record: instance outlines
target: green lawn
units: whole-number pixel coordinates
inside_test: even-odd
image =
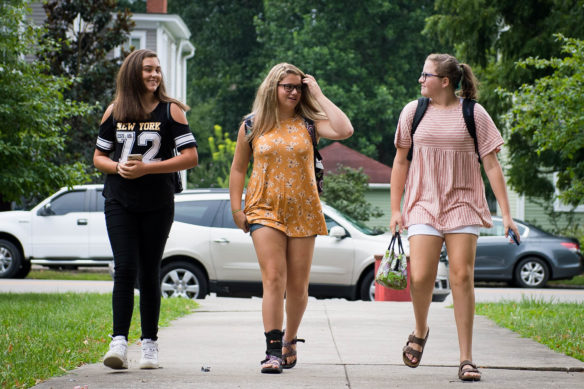
[[[64,294],[0,294],[0,362],[0,388],[28,388],[52,376],[61,375],[67,371],[85,364],[98,362],[108,349],[112,324],[111,303],[112,294],[91,294],[68,293]],[[171,321],[192,312],[197,305],[193,300],[183,299],[162,299],[159,327],[168,326]],[[140,323],[138,311],[138,298],[136,298],[135,309],[128,341],[134,342],[140,338]]]
[[[524,337],[530,338],[549,347],[550,349],[575,358],[584,361],[584,303],[556,303],[525,299],[520,302],[488,303],[476,304],[476,314],[485,315],[499,325],[508,328]]]
[[[112,278],[107,268],[74,270],[54,270],[43,268],[39,269],[32,269],[26,278],[31,279],[63,280],[89,280],[108,281],[112,281]]]
[[[584,287],[584,274],[581,274],[581,275],[573,277],[572,279],[567,280],[563,280],[549,281],[547,285],[551,287],[560,286],[580,286]]]

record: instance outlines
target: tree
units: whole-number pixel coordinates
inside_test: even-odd
[[[193,172],[189,177],[189,182],[196,187],[211,187],[228,188],[231,165],[235,151],[236,141],[231,140],[228,133],[223,131],[222,126],[214,125],[214,136],[208,137],[208,142],[211,155],[211,159],[203,162]]]
[[[411,1],[368,0],[364,2],[322,0],[318,1],[300,0],[293,2],[281,0],[270,1],[252,0],[229,2],[218,0],[205,0],[194,2],[186,0],[169,1],[169,11],[180,13],[193,34],[191,38],[197,50],[194,58],[189,63],[189,103],[192,108],[188,118],[201,140],[200,152],[202,161],[208,157],[206,139],[213,134],[209,130],[218,122],[232,134],[238,129],[243,115],[249,112],[258,86],[270,68],[278,62],[290,62],[316,77],[326,94],[349,115],[357,131],[347,143],[361,152],[387,163],[391,162],[395,153],[393,137],[399,114],[404,104],[419,94],[418,77],[426,54],[444,48],[439,42],[426,40],[420,33],[424,25],[424,19],[431,14],[433,0]]]
[[[369,177],[363,173],[362,167],[357,170],[349,167],[339,166],[336,173],[329,173],[325,174],[323,183],[324,189],[320,196],[323,201],[347,215],[355,220],[364,222],[369,220],[372,217],[382,217],[383,211],[378,207],[374,207],[365,200],[365,193],[368,188],[368,183]]]
[[[419,95],[419,86],[417,82],[425,58],[429,53],[444,48],[436,41],[421,36],[425,18],[430,16],[433,0],[427,0],[414,2],[406,1],[369,0],[360,2],[346,0],[326,1],[298,0],[292,3],[285,1],[270,1],[264,3],[264,13],[258,16],[256,23],[259,41],[263,43],[262,58],[264,72],[278,62],[291,62],[304,71],[315,76],[325,94],[350,117],[356,132],[346,143],[362,153],[391,165],[394,155],[393,136],[400,112],[405,104]]]
[[[492,1],[482,0],[437,0],[435,4],[436,12],[428,21],[424,32],[429,39],[437,39],[456,46],[456,56],[463,61],[471,64],[481,80],[481,102],[491,114],[503,133],[507,135],[502,118],[515,103],[511,98],[513,94],[497,92],[501,88],[512,91],[526,83],[531,84],[536,80],[552,73],[553,68],[537,66],[516,66],[516,62],[525,60],[530,57],[563,57],[560,46],[552,35],[558,33],[580,39],[584,38],[584,0],[529,0],[525,1],[505,0]],[[558,160],[565,160],[555,149],[539,150],[540,145],[530,138],[530,131],[515,131],[506,139],[511,155],[512,166],[508,173],[512,187],[520,193],[529,196],[546,196],[553,191],[553,184],[543,177],[550,166],[560,167]]]
[[[87,107],[64,98],[63,94],[71,82],[65,78],[46,74],[46,67],[40,62],[26,61],[25,55],[33,57],[41,50],[48,49],[45,45],[38,46],[40,30],[28,21],[26,17],[27,11],[24,0],[6,0],[0,4],[0,124],[0,196],[0,210],[8,210],[12,201],[20,202],[22,198],[44,197],[58,188],[86,182],[88,178],[84,173],[83,162],[65,163],[60,159],[68,136],[68,127],[62,125],[64,120],[74,115],[81,115],[87,112]]]
[[[584,204],[584,113],[582,109],[584,102],[584,41],[556,35],[567,57],[546,59],[530,58],[519,62],[519,68],[551,69],[553,73],[537,79],[532,83],[521,86],[518,91],[511,93],[513,106],[507,117],[510,124],[510,138],[521,137],[523,142],[510,142],[510,183],[521,192],[530,192],[549,201],[555,196],[555,186],[562,191],[558,197],[565,203],[574,206]],[[557,174],[557,184],[551,181],[552,172]],[[517,147],[526,143],[528,147]]]
[[[174,0],[169,3],[169,12],[179,13],[192,33],[191,40],[196,48],[196,54],[188,63],[188,102],[192,109],[188,114],[189,123],[195,130],[200,145],[199,150],[200,161],[211,159],[208,138],[214,135],[212,130],[215,124],[220,124],[228,134],[235,135],[244,115],[250,111],[258,84],[257,78],[261,68],[258,68],[258,51],[261,46],[256,37],[254,18],[263,11],[263,0],[253,0],[227,1],[221,0]]]
[[[86,161],[89,166],[93,154],[98,125],[107,106],[113,99],[116,75],[123,58],[109,55],[115,48],[128,42],[130,31],[134,25],[129,10],[116,11],[117,4],[116,0],[49,0],[43,4],[47,18],[44,25],[46,29],[44,39],[59,44],[41,53],[40,59],[48,64],[47,72],[52,75],[68,77],[73,81],[64,93],[66,98],[76,101],[82,101],[93,107],[90,112],[69,119],[68,123],[72,129],[67,140],[63,158],[69,161]]]

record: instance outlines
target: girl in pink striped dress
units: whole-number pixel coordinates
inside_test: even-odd
[[[410,246],[410,288],[415,318],[415,330],[409,337],[403,352],[404,363],[412,368],[419,365],[429,333],[427,320],[441,248],[445,241],[450,263],[450,278],[459,343],[460,354],[459,379],[478,381],[482,377],[472,360],[472,333],[475,308],[474,291],[474,265],[479,228],[492,225],[474,142],[466,127],[462,112],[462,98],[477,99],[477,82],[469,66],[446,54],[432,54],[426,59],[420,79],[422,96],[430,98],[428,107],[415,132],[413,154],[411,162],[406,158],[412,144],[411,133],[412,122],[418,102],[414,101],[406,105],[401,113],[395,137],[396,155],[391,176],[391,231],[407,229]],[[503,173],[497,158],[503,139],[486,110],[477,103],[474,110],[478,149],[484,168],[501,210],[506,234],[512,229],[518,237],[518,230],[511,217]],[[401,199],[405,189],[403,214],[400,209]]]

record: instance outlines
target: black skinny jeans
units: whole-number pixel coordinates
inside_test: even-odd
[[[142,339],[151,339],[156,340],[157,336],[161,294],[160,287],[160,263],[173,220],[174,214],[174,206],[154,211],[144,212],[130,212],[116,201],[106,201],[104,209],[108,234],[114,257],[115,270],[112,302],[113,310],[113,336],[124,335],[127,340],[134,304],[134,286],[137,274],[140,288],[140,310]]]

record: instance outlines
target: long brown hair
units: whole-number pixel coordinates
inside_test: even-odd
[[[474,75],[471,68],[468,64],[460,63],[454,56],[447,54],[431,54],[426,58],[435,64],[437,73],[441,76],[449,78],[450,84],[457,95],[464,98],[474,99],[478,99],[478,81]],[[457,93],[456,91],[460,86],[460,89]]]
[[[253,127],[251,133],[247,136],[250,143],[254,138],[258,137],[274,128],[280,121],[278,114],[278,105],[277,90],[279,82],[289,74],[298,75],[301,79],[305,77],[305,73],[295,66],[287,63],[281,63],[274,66],[263,81],[258,89],[252,110],[253,117]],[[317,120],[326,119],[326,116],[319,105],[311,94],[307,87],[302,92],[300,100],[295,109],[296,114],[312,120]]]
[[[117,74],[116,91],[113,113],[114,117],[117,121],[140,120],[145,120],[150,117],[150,113],[147,108],[145,97],[147,91],[142,74],[142,66],[145,58],[157,58],[157,54],[154,51],[146,49],[140,49],[132,52],[126,57]],[[177,104],[183,111],[187,111],[189,107],[178,100],[167,96],[165,88],[164,79],[161,73],[161,79],[160,84],[154,94],[157,99],[162,102],[171,102]]]

